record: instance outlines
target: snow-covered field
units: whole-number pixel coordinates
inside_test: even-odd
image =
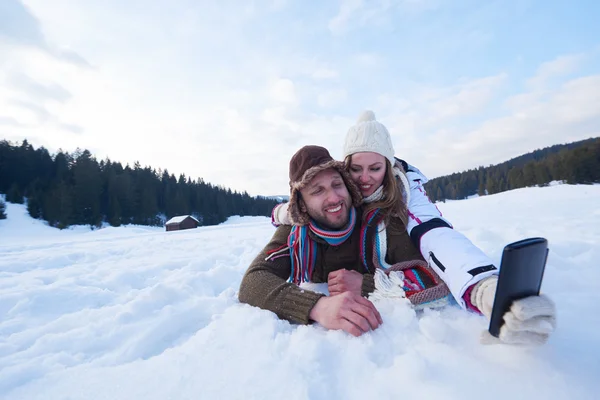
[[[81,227],[60,232],[28,217],[22,205],[7,204],[8,219],[0,222],[0,399],[297,399],[598,399],[600,388],[600,186],[559,186],[528,188],[479,198],[438,204],[444,215],[498,263],[505,244],[527,237],[544,235],[551,245],[543,290],[558,303],[558,329],[547,345],[539,348],[479,345],[478,336],[487,327],[483,318],[452,307],[419,315],[397,303],[377,303],[385,322],[378,330],[358,338],[313,326],[294,326],[265,311],[239,304],[236,293],[245,269],[275,230],[267,218],[234,218],[219,226],[167,233],[163,229],[142,227],[107,228],[94,231]]]

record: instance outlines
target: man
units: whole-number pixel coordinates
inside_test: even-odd
[[[242,281],[239,292],[240,302],[266,309],[291,322],[306,324],[314,321],[329,329],[341,329],[356,336],[377,328],[383,321],[374,304],[365,298],[375,290],[374,274],[381,264],[376,257],[385,257],[392,268],[402,268],[404,282],[402,289],[413,305],[437,303],[448,295],[449,289],[426,264],[406,232],[387,232],[385,255],[378,248],[376,223],[363,222],[360,193],[345,170],[343,163],[333,160],[328,151],[320,146],[304,146],[291,158],[289,171],[290,185],[289,215],[294,226],[282,225],[278,227],[272,239],[251,264]],[[541,344],[546,342],[555,325],[555,311],[553,303],[545,296],[532,296],[515,302],[504,318],[506,323],[502,328],[499,340],[488,336],[483,339],[485,343]],[[493,275],[469,286],[463,298],[468,308],[490,318],[498,276]],[[304,281],[328,282],[329,296],[302,289],[297,285]],[[387,276],[377,271],[378,277]],[[401,264],[410,265],[406,270]]]
[[[375,267],[361,257],[361,240],[370,242],[374,234],[362,221],[361,195],[345,170],[343,163],[334,160],[326,149],[318,146],[305,146],[296,153],[290,162],[290,190],[289,213],[296,226],[279,226],[272,239],[252,263],[242,281],[239,293],[239,301],[275,312],[281,318],[292,322],[305,324],[315,321],[329,329],[341,329],[355,336],[376,328],[382,323],[381,316],[373,304],[364,297],[375,290],[374,277]],[[422,258],[405,231],[388,236],[387,255],[397,262]],[[296,285],[303,281],[328,282],[331,297],[303,289]]]

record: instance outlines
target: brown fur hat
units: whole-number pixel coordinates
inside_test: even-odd
[[[318,173],[327,169],[332,168],[339,172],[351,196],[352,204],[356,207],[360,205],[362,201],[362,196],[358,188],[351,179],[342,162],[334,160],[329,153],[327,149],[319,146],[310,145],[303,147],[295,153],[291,160],[289,165],[290,193],[288,212],[289,217],[294,225],[307,225],[310,221],[310,217],[306,211],[302,211],[300,204],[301,197],[300,190],[310,183],[310,182]]]

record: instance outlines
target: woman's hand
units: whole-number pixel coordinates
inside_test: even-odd
[[[342,269],[329,273],[328,278],[328,286],[329,294],[332,296],[338,295],[347,292],[351,292],[361,297],[362,294],[363,275],[356,271]]]
[[[556,329],[556,309],[552,300],[543,294],[538,296],[531,296],[514,301],[509,310],[503,317],[504,323],[501,328],[498,339],[491,335],[487,330],[483,332],[481,339],[482,344],[495,344],[500,343],[526,345],[540,345],[546,343],[550,335]],[[480,282],[474,289],[471,296],[472,302],[489,320],[492,312],[497,283],[497,276],[492,276]]]

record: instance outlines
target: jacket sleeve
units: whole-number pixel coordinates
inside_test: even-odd
[[[309,314],[316,303],[323,295],[308,290],[304,290],[294,284],[287,282],[291,272],[291,263],[286,241],[292,226],[280,226],[276,230],[271,240],[253,261],[243,277],[238,296],[240,302],[274,312],[278,317],[295,323],[306,324],[310,322]],[[269,253],[277,250],[281,251],[267,259]]]
[[[404,163],[410,186],[410,200],[408,206],[408,221],[407,230],[413,242],[428,263],[446,283],[457,302],[464,308],[466,307],[463,295],[468,288],[483,279],[498,272],[491,259],[465,236],[454,229],[449,221],[443,217],[436,205],[430,201],[423,185],[427,182],[427,178],[416,168],[408,164]]]

